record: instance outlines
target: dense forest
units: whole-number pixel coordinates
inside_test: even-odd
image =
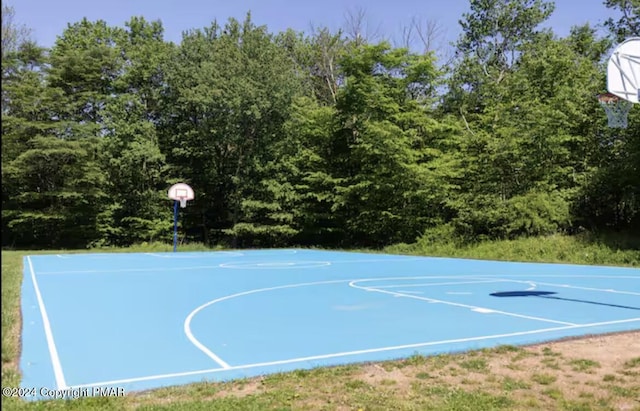
[[[166,195],[171,184],[184,181],[194,188],[197,198],[179,213],[182,240],[238,247],[322,246],[327,247],[377,247],[429,237],[473,241],[601,230],[640,231],[640,107],[632,107],[626,129],[610,128],[595,96],[606,90],[605,63],[614,46],[626,38],[640,35],[640,0],[605,0],[601,6],[618,14],[603,27],[577,26],[564,38],[543,26],[555,8],[551,0],[470,0],[469,11],[460,17],[461,35],[446,60],[432,44],[429,31],[413,20],[401,41],[386,41],[363,34],[363,19],[352,19],[342,32],[319,28],[307,33],[291,31],[274,33],[252,21],[250,13],[243,22],[232,19],[184,32],[180,45],[164,40],[162,23],[134,16],[121,28],[86,20],[70,23],[49,50],[36,45],[4,5],[2,26],[2,239],[4,247],[61,248],[126,245],[148,241],[171,241],[173,205]],[[408,47],[412,35],[422,40],[419,47]]]

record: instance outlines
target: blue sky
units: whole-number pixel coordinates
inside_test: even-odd
[[[50,47],[68,24],[86,17],[91,21],[101,19],[112,25],[121,26],[132,16],[143,16],[148,20],[161,20],[165,29],[165,40],[179,42],[183,30],[206,27],[215,19],[223,23],[230,17],[243,19],[247,11],[251,10],[254,23],[267,26],[272,33],[290,28],[309,33],[311,25],[328,27],[336,29],[343,25],[346,11],[365,10],[369,24],[386,35],[399,37],[400,28],[414,16],[424,20],[436,21],[442,30],[440,41],[443,45],[456,40],[460,33],[459,20],[469,7],[469,0],[262,0],[108,0],[104,1],[86,0],[9,0],[3,3],[14,6],[17,21],[32,29],[33,38],[42,46]],[[615,14],[603,5],[603,0],[557,0],[555,12],[546,24],[554,29],[555,33],[561,36],[567,35],[572,26],[588,22],[594,27]]]

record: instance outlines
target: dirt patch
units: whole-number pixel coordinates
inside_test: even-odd
[[[591,398],[596,399],[614,397],[617,392],[621,398],[612,399],[612,405],[619,410],[640,410],[640,369],[628,366],[640,357],[640,332],[633,332],[611,335],[590,337],[550,343],[526,348],[527,351],[537,354],[536,360],[529,358],[525,360],[524,366],[532,370],[546,373],[556,377],[555,385],[563,392],[564,398],[575,400],[582,398]],[[540,360],[541,357],[546,359],[554,358],[546,362]]]
[[[633,358],[640,356],[640,331],[636,332],[621,333],[608,335],[599,335],[554,342],[528,347],[525,349],[536,352],[542,352],[546,347],[569,358],[590,358],[601,363],[604,368],[610,370]]]
[[[524,347],[507,347],[442,357],[425,357],[424,362],[415,365],[412,360],[364,365],[354,377],[378,389],[386,389],[392,386],[400,401],[407,400],[416,389],[428,387],[448,387],[452,390],[482,391],[497,396],[505,394],[517,404],[529,406],[533,409],[553,409],[560,403],[573,403],[577,404],[604,403],[617,410],[640,410],[640,353],[640,331],[565,340]]]
[[[262,377],[257,379],[252,379],[244,381],[240,383],[227,383],[228,388],[224,388],[218,391],[214,396],[218,398],[231,395],[237,397],[242,397],[255,394],[261,393],[265,391]]]
[[[368,384],[374,386],[391,386],[399,392],[407,392],[410,390],[412,381],[414,381],[416,377],[410,374],[410,370],[405,370],[397,368],[388,369],[378,364],[370,364],[363,366],[360,378]]]

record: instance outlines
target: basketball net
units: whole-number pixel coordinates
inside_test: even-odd
[[[597,96],[599,103],[604,109],[608,119],[608,126],[612,128],[627,128],[627,121],[628,113],[633,105],[634,104],[611,93],[604,93]]]
[[[178,200],[180,203],[180,207],[182,208],[186,208],[187,203],[188,199],[185,197],[179,197]]]

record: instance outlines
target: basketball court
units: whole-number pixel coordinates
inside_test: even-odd
[[[566,337],[640,329],[640,269],[552,264],[535,264],[291,249],[218,252],[123,254],[71,254],[28,256],[24,260],[22,357],[23,387],[39,386],[57,388],[123,387],[127,392],[207,380],[221,381],[297,369],[360,362],[364,362],[491,347],[504,344],[527,344]]]

